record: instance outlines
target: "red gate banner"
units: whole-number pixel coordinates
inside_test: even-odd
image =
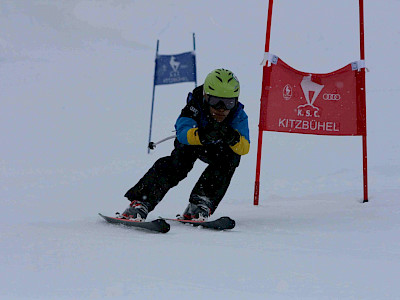
[[[281,60],[276,58],[269,67],[264,67],[264,72],[262,88],[260,121],[259,130],[322,135],[337,135],[344,136],[365,134],[364,122],[365,118],[362,100],[358,94],[358,73],[357,64],[349,64],[342,68],[333,72],[324,74],[312,74],[299,71],[291,67]]]
[[[254,205],[259,205],[259,194],[262,148],[263,131],[271,131],[309,134],[342,136],[357,135],[362,136],[363,159],[364,202],[368,202],[367,151],[366,108],[365,75],[364,19],[364,9],[363,0],[359,0],[360,56],[360,60],[333,72],[324,74],[305,73],[292,68],[277,57],[269,52],[272,18],[273,0],[269,0],[265,47],[264,52],[262,89],[261,98],[256,171],[254,194]]]

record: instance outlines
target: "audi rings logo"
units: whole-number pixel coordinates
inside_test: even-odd
[[[340,94],[330,94],[326,93],[324,94],[323,95],[323,99],[327,101],[337,101],[341,99],[341,98]]]

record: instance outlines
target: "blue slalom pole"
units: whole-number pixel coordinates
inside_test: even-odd
[[[150,123],[149,136],[148,145],[150,145],[152,132],[153,115],[154,105],[155,91],[155,87],[157,67],[157,60],[159,48],[159,40],[157,40],[156,53],[155,68],[153,84],[152,101],[151,110]],[[148,146],[148,154],[150,153],[150,149]]]
[[[194,73],[195,83],[195,87],[197,87],[197,77],[196,62],[196,53],[194,56]],[[193,46],[194,54],[196,50],[195,41],[195,33],[193,33]]]

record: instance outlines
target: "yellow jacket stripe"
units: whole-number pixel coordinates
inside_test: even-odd
[[[240,138],[239,142],[234,145],[229,147],[237,154],[240,155],[244,155],[248,153],[250,148],[250,144],[248,140],[243,136],[240,136]],[[189,144],[192,145],[202,145],[199,138],[197,130],[199,129],[197,128],[192,128],[188,130],[187,135],[187,139]]]
[[[199,138],[197,130],[199,129],[197,128],[192,128],[187,131],[187,140],[190,146],[191,145],[202,145]]]
[[[243,136],[241,134],[240,139],[240,141],[234,145],[229,147],[237,154],[240,155],[245,155],[249,152],[250,148],[250,144],[248,140]]]

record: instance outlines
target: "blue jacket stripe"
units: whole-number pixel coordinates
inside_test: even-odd
[[[189,143],[187,139],[187,132],[192,128],[198,127],[196,121],[191,118],[185,117],[178,117],[177,122],[176,120],[175,128],[177,131],[177,138],[180,143],[184,144],[189,145]]]

